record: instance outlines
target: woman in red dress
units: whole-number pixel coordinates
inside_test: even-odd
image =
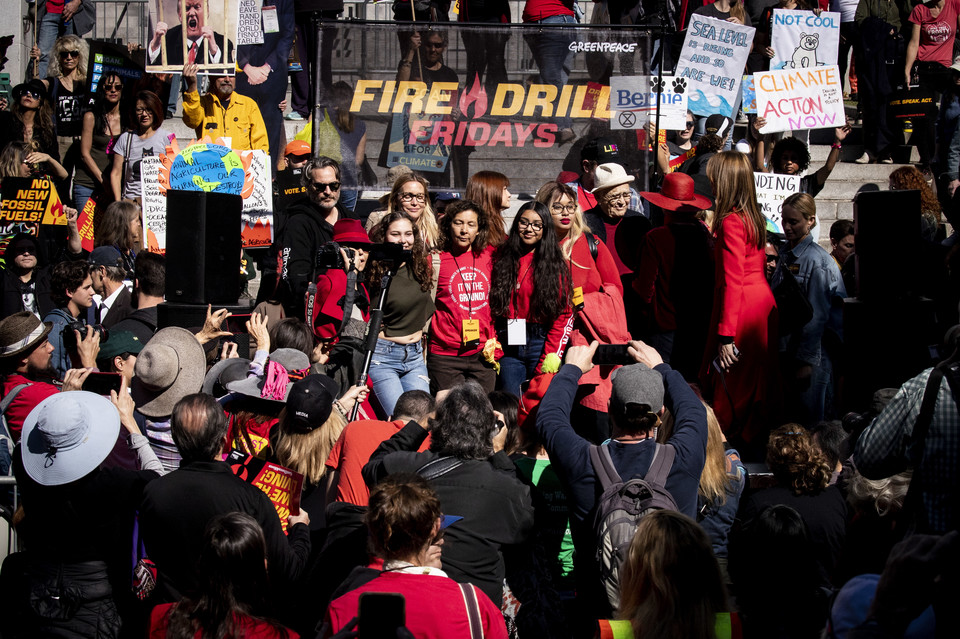
[[[712,229],[716,236],[715,255],[715,291],[710,332],[701,373],[701,382],[705,391],[712,394],[714,411],[728,437],[762,446],[762,433],[770,427],[769,418],[779,404],[780,390],[777,361],[777,311],[773,295],[765,278],[765,220],[757,204],[752,166],[747,156],[737,151],[718,153],[708,162],[707,172],[714,189],[716,206]]]

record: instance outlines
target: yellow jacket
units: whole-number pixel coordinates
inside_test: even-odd
[[[195,129],[197,140],[207,134],[214,139],[218,137],[232,137],[232,148],[236,150],[262,150],[269,153],[269,144],[266,129],[258,105],[252,99],[234,92],[225,109],[217,97],[210,92],[201,96],[197,91],[188,91],[183,94],[183,122],[189,127]]]

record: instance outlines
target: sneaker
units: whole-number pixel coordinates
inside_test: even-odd
[[[855,163],[860,164],[868,164],[875,160],[875,159],[868,151],[864,151],[864,152],[859,158],[855,160]]]
[[[893,158],[888,156],[880,160],[880,163],[885,164],[893,164]]]
[[[288,121],[303,121],[304,117],[297,112],[293,111],[285,116],[284,119]]]

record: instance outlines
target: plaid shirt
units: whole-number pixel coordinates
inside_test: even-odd
[[[958,481],[960,477],[960,414],[946,378],[941,381],[933,416],[925,441],[918,444],[913,437],[913,427],[919,415],[927,381],[932,369],[928,369],[903,385],[890,402],[859,438],[854,455],[854,461],[858,470],[868,479],[882,479],[903,471],[912,466],[921,481],[923,506],[925,511],[926,529],[920,532],[943,534],[958,526],[957,499]]]

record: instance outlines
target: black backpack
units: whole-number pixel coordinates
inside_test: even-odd
[[[675,456],[675,449],[671,444],[657,444],[648,471],[644,477],[634,477],[625,481],[620,476],[615,467],[607,444],[590,447],[590,459],[601,486],[602,494],[597,503],[594,525],[596,544],[596,559],[608,600],[614,610],[619,609],[619,586],[620,570],[640,520],[649,513],[658,510],[680,511],[674,499],[665,487]]]

